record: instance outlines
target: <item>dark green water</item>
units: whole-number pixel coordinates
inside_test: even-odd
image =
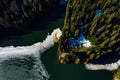
[[[92,71],[86,70],[84,66],[82,65],[69,64],[65,65],[57,63],[57,54],[56,56],[57,48],[57,43],[55,46],[43,53],[42,57],[42,61],[44,64],[47,70],[50,75],[50,76],[49,80],[112,80],[112,72],[106,71]],[[26,59],[13,59],[6,61],[0,63],[0,80],[34,80],[39,80],[39,76],[31,75],[34,74],[34,70],[33,72],[32,70],[34,63],[34,59],[31,57],[26,57]],[[54,29],[58,27],[62,27],[63,25],[64,19],[64,15],[65,14],[61,15],[60,16],[58,19],[52,20],[53,21],[46,24],[45,25],[49,28],[45,30],[38,30],[33,31],[30,33],[24,35],[18,36],[12,36],[7,39],[0,42],[0,46],[7,46],[12,45],[16,46],[21,45],[32,45],[34,43],[39,42],[45,39],[47,35],[48,31],[50,34],[53,30]],[[36,77],[33,79],[32,78],[32,77]]]

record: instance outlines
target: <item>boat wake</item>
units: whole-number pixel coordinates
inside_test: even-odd
[[[57,42],[59,39],[61,35],[62,34],[60,29],[58,28],[54,30],[51,34],[50,36],[49,33],[45,40],[42,41],[44,42],[39,42],[34,44],[30,46],[18,46],[16,47],[12,46],[4,47],[0,47],[0,62],[2,62],[6,60],[8,60],[14,58],[18,58],[16,59],[21,58],[26,58],[26,56],[29,57],[27,56],[32,56],[36,62],[34,66],[32,67],[34,68],[33,71],[36,70],[38,71],[36,72],[39,72],[34,74],[37,75],[40,73],[42,75],[39,75],[39,80],[46,80],[50,77],[49,76],[44,66],[41,61],[41,53],[42,53],[53,46],[54,46],[55,42]]]
[[[89,70],[109,70],[110,71],[117,70],[120,65],[120,60],[117,61],[117,62],[109,64],[101,65],[103,64],[86,64],[85,67]]]

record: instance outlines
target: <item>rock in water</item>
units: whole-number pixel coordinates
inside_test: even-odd
[[[120,1],[118,0],[69,0],[67,6],[66,11],[66,15],[63,29],[62,30],[62,34],[61,38],[59,42],[58,53],[60,63],[65,63],[63,64],[70,63],[77,63],[75,64],[81,63],[88,64],[86,63],[103,64],[107,64],[115,62],[117,62],[120,58],[119,51],[120,53],[120,37],[119,39],[120,33]],[[85,48],[87,47],[77,45],[77,42],[75,42],[79,37],[81,33],[86,37],[84,38],[88,40],[91,42],[92,46],[92,47]],[[72,46],[72,47],[68,45],[72,37],[73,41],[72,44],[76,46]],[[79,29],[83,26],[85,26],[84,30]]]

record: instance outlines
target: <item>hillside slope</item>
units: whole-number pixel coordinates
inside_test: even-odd
[[[2,35],[2,31],[4,36],[4,32],[8,33],[8,31],[18,32],[23,31],[26,29],[29,29],[31,24],[31,22],[32,22],[36,21],[33,19],[39,18],[37,19],[42,21],[42,19],[43,19],[47,16],[45,15],[50,16],[48,15],[52,14],[53,11],[57,10],[59,9],[57,9],[59,5],[60,7],[60,0],[1,0],[0,3],[0,35]]]
[[[117,61],[120,57],[119,53],[120,51],[120,28],[120,1],[118,0],[69,0],[66,10],[66,17],[64,22],[64,26],[62,30],[62,36],[59,42],[58,53],[60,63],[65,63],[63,64],[70,63],[77,63],[75,64],[81,63],[85,63],[83,64],[90,63],[97,63],[101,64],[110,63]],[[90,41],[92,45],[92,47],[87,47],[81,46],[77,43],[79,42],[74,42],[79,40],[81,33],[82,35],[82,37]],[[80,29],[84,27],[84,31],[83,29]]]

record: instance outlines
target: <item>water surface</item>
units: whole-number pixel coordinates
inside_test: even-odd
[[[112,80],[112,72],[106,71],[105,70],[101,71],[92,71],[86,70],[84,66],[80,64],[79,65],[71,64],[64,65],[57,62],[57,53],[56,55],[57,49],[57,43],[56,45],[47,51],[43,53],[42,57],[42,61],[46,68],[50,76],[49,80]],[[0,63],[0,80],[41,80],[41,78],[40,77],[41,73],[39,69],[41,63],[39,61],[41,60],[36,60],[36,58],[35,57],[27,56],[26,58],[6,60],[6,61]],[[39,30],[35,30],[30,33],[18,36],[10,36],[9,38],[4,40],[0,42],[0,46],[7,46],[12,45],[16,46],[23,45],[31,45],[37,42],[39,42],[45,39],[47,35],[48,31],[50,34],[55,28],[60,27],[60,28],[63,27],[64,18],[64,14],[60,14],[58,19],[53,20],[43,25],[47,26],[47,29]],[[46,80],[46,79],[47,78],[43,79]],[[39,26],[38,24],[37,26]]]

